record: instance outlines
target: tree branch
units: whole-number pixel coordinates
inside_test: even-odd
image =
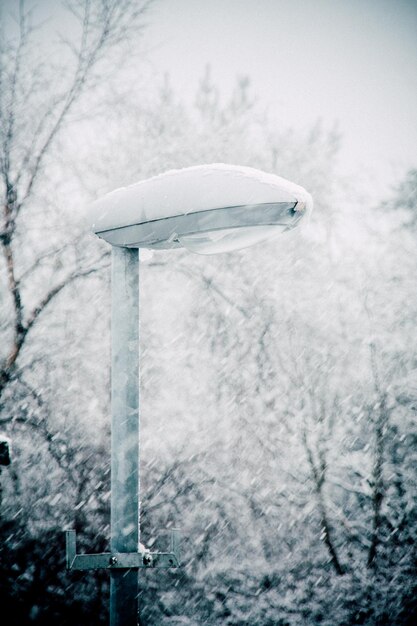
[[[23,325],[19,336],[19,340],[15,343],[5,363],[0,370],[0,398],[7,383],[10,382],[16,367],[16,362],[29,332],[36,322],[39,317],[46,308],[57,296],[65,287],[80,278],[88,276],[101,270],[105,266],[101,266],[75,272],[56,285],[50,290],[33,310],[29,316],[27,322]]]
[[[65,287],[81,277],[86,277],[103,269],[102,267],[95,267],[85,270],[75,272],[59,283],[48,292],[40,302],[33,310],[29,317],[25,327],[26,333],[30,330],[40,315],[50,303]]]
[[[11,156],[11,147],[14,134],[16,93],[20,73],[22,53],[24,47],[26,43],[27,34],[26,27],[26,18],[24,10],[24,0],[20,0],[19,5],[19,41],[16,52],[14,65],[10,88],[10,98],[6,133],[5,133],[3,145],[3,170],[6,186],[6,190],[11,184],[10,180]]]
[[[377,400],[375,408],[377,412],[375,420],[375,437],[373,457],[372,486],[372,521],[371,542],[368,554],[367,565],[375,569],[376,565],[377,550],[380,542],[380,534],[382,518],[381,511],[385,490],[383,475],[383,470],[385,450],[385,432],[389,414],[387,404],[386,393],[382,391],[376,358],[376,349],[373,343],[370,347],[371,357],[371,368]]]
[[[318,466],[315,460],[311,449],[308,443],[306,431],[304,429],[302,440],[307,456],[311,471],[317,497],[322,535],[327,548],[329,552],[331,561],[336,573],[340,576],[345,573],[344,567],[341,565],[333,539],[331,530],[327,514],[324,498],[323,489],[325,482],[326,465],[323,458],[320,460]]]
[[[33,188],[42,169],[43,163],[51,145],[58,134],[74,105],[81,95],[94,68],[107,50],[121,41],[123,34],[129,29],[129,24],[123,25],[121,20],[130,18],[132,24],[145,12],[150,4],[150,1],[142,3],[139,7],[135,8],[135,3],[130,0],[123,3],[123,8],[118,1],[101,3],[98,14],[93,17],[90,0],[84,0],[83,5],[83,16],[74,10],[73,12],[82,23],[80,45],[77,53],[76,66],[71,84],[58,104],[61,108],[47,135],[34,156],[31,163],[27,153],[23,161],[30,171],[29,179],[24,193],[18,205],[18,211],[32,193]],[[55,107],[52,107],[50,118],[53,117]],[[96,37],[91,41],[91,33],[96,33]],[[21,172],[17,177],[21,178]],[[45,125],[42,123],[41,128]]]

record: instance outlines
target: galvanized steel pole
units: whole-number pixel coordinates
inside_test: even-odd
[[[112,247],[112,368],[111,377],[112,405],[111,460],[111,552],[138,552],[140,539],[139,518],[139,374],[139,250],[120,247]],[[117,569],[110,571],[110,626],[138,626],[138,569]]]

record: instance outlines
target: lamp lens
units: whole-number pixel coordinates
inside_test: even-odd
[[[192,252],[205,255],[234,251],[248,247],[258,242],[272,238],[281,233],[287,229],[287,225],[269,225],[265,226],[260,226],[242,227],[216,230],[200,233],[196,233],[180,236],[179,240],[183,246]]]

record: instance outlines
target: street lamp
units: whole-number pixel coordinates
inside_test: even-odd
[[[109,193],[92,204],[89,215],[93,232],[112,245],[112,401],[111,456],[111,553],[76,555],[75,531],[67,531],[67,569],[110,569],[110,626],[136,626],[138,610],[137,569],[145,567],[177,567],[179,563],[177,534],[173,533],[170,553],[149,552],[140,543],[139,452],[139,248],[172,249],[184,247],[198,254],[212,254],[244,248],[296,227],[312,211],[312,197],[303,188],[280,177],[251,168],[220,164],[211,164],[170,171]]]

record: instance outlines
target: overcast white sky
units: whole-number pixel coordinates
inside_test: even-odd
[[[344,172],[367,172],[382,190],[385,177],[390,181],[401,175],[407,167],[417,164],[417,0],[160,0],[153,8],[146,39],[149,60],[155,72],[169,72],[176,89],[190,100],[207,64],[211,65],[213,78],[226,96],[230,92],[238,75],[248,75],[252,80],[253,92],[274,118],[285,126],[305,129],[320,117],[329,128],[336,120],[344,137],[341,161]]]

